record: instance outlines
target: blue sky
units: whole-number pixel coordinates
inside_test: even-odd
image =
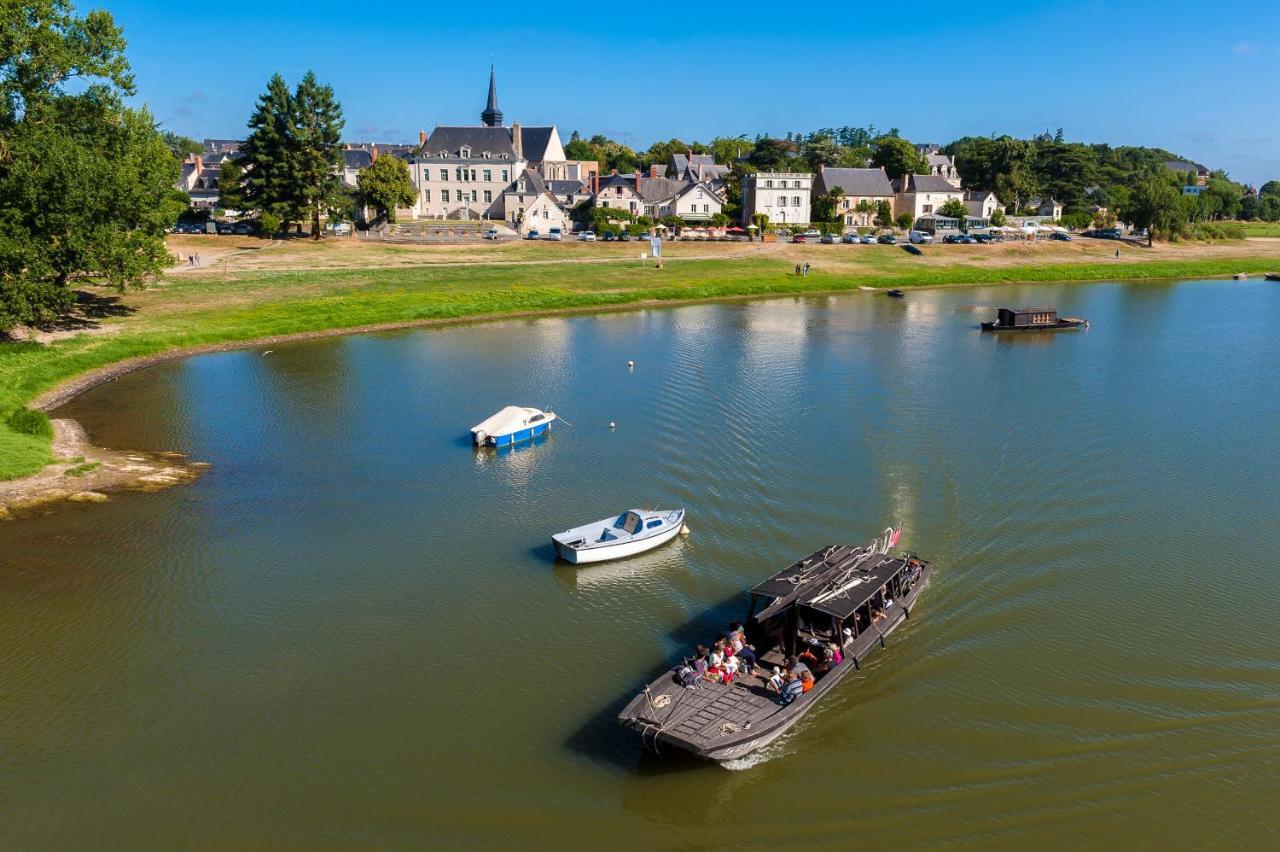
[[[1161,146],[1256,184],[1280,175],[1280,2],[998,2],[943,4],[684,4],[671,8],[587,5],[365,3],[326,1],[181,5],[157,0],[109,0],[104,5],[124,28],[139,94],[166,128],[196,137],[240,137],[255,99],[276,70],[292,84],[309,68],[335,89],[347,117],[347,139],[414,142],[419,129],[479,122],[491,58],[497,64],[500,102],[508,123],[556,123],[566,140],[570,131],[601,132],[641,149],[658,139],[784,132],[847,124],[899,128],[908,139],[944,143],[962,135],[1004,133],[1024,137],[1063,126],[1070,140]],[[606,20],[598,16],[615,8],[629,11]]]

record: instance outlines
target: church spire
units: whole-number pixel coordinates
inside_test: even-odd
[[[501,126],[503,121],[503,114],[497,105],[496,79],[493,65],[491,65],[487,105],[481,116],[483,124],[490,127]]]

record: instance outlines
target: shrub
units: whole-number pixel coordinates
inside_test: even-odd
[[[274,238],[278,233],[283,223],[279,217],[269,212],[263,212],[260,218],[261,235],[266,238]]]
[[[24,408],[20,408],[12,414],[8,420],[9,427],[18,433],[52,439],[54,435],[53,427],[48,417],[42,412]]]

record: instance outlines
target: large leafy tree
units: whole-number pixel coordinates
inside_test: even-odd
[[[359,199],[362,204],[373,209],[378,216],[389,222],[396,222],[395,212],[397,208],[410,206],[415,201],[416,193],[407,164],[398,157],[383,155],[359,173],[357,179]]]
[[[0,6],[0,333],[17,325],[52,322],[75,301],[70,287],[78,281],[103,283],[120,288],[139,285],[158,274],[171,260],[164,246],[164,229],[175,221],[184,205],[174,187],[179,168],[148,111],[125,108],[123,98],[134,93],[121,32],[107,12],[93,11],[80,17],[66,0],[27,0]]]
[[[909,141],[896,136],[885,136],[875,141],[875,152],[872,158],[872,165],[884,168],[888,176],[895,179],[907,174],[922,174],[928,171],[928,162]]]
[[[1148,245],[1152,243],[1157,232],[1166,238],[1180,233],[1186,222],[1187,213],[1182,200],[1182,195],[1171,182],[1161,176],[1149,176],[1139,181],[1134,187],[1124,213],[1130,222],[1139,229],[1146,228],[1148,232]]]

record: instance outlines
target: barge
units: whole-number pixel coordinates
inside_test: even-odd
[[[703,677],[691,679],[689,660],[645,686],[619,713],[619,723],[639,734],[645,747],[658,752],[665,746],[682,749],[700,757],[720,761],[737,759],[773,742],[796,723],[878,648],[884,649],[887,637],[911,617],[915,604],[930,575],[931,565],[908,553],[889,555],[901,531],[890,529],[869,546],[829,545],[805,557],[753,587],[744,630],[758,660],[753,674],[739,674],[728,684]],[[817,671],[812,688],[787,703],[768,681],[770,673],[809,648],[822,660],[825,649],[838,649],[842,658],[824,671]]]
[[[981,323],[981,330],[995,332],[1019,332],[1072,329],[1089,326],[1086,319],[1071,317],[1059,318],[1056,308],[1044,306],[1033,306],[1016,308],[999,308],[995,320]]]

